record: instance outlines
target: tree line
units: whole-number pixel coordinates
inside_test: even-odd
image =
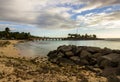
[[[29,33],[21,32],[22,33],[18,32],[10,32],[10,28],[6,27],[4,31],[0,31],[0,39],[15,39],[19,40],[26,39],[26,40],[31,38],[29,37],[32,37],[30,33],[28,32]]]
[[[68,34],[68,37],[66,38],[71,39],[97,39],[97,36],[95,34],[91,35],[85,34],[86,35],[74,34]]]

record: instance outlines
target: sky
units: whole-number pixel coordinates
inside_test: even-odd
[[[95,34],[100,38],[120,38],[120,0],[0,0],[0,31],[2,31],[6,28],[4,27],[9,27],[13,33],[14,32],[16,31],[23,32],[29,32],[33,35],[40,36],[59,37],[66,37],[68,33],[91,34]]]

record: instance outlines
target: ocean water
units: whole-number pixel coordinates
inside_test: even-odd
[[[57,49],[57,47],[61,46],[62,45],[70,45],[85,46],[90,46],[103,48],[106,47],[112,49],[120,49],[120,40],[83,40],[79,41],[33,41],[17,44],[19,45],[16,45],[17,47],[17,49],[18,47],[21,52],[21,55],[28,56],[46,56],[49,52],[50,51]]]

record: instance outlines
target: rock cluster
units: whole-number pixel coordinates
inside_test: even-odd
[[[97,47],[93,47],[79,46],[70,45],[68,46],[65,45],[58,47],[57,50],[52,51],[48,53],[48,57],[49,61],[58,65],[80,65],[85,66],[91,70],[95,71],[97,71],[93,69],[95,68],[99,68],[103,70],[103,74],[104,76],[108,76],[112,74],[116,75],[114,76],[119,76],[120,74],[120,50],[113,50],[106,48],[102,49]],[[120,78],[118,78],[119,80],[120,82]],[[109,72],[108,70],[109,68]]]

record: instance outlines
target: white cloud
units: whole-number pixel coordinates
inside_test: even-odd
[[[72,14],[68,13],[68,11],[72,10],[75,12],[81,12],[83,11],[92,9],[109,5],[115,4],[119,4],[120,0],[0,0],[0,21],[5,21],[14,22],[22,24],[30,24],[36,26],[40,28],[64,28],[74,28],[80,24],[82,26],[90,26],[98,24],[99,24],[103,21],[102,20],[110,21],[108,20],[118,20],[120,16],[118,13],[118,12],[108,15],[104,14],[94,15],[94,13],[87,14],[86,16],[79,16],[77,19],[77,21],[72,20],[71,18]],[[73,9],[72,9],[68,7],[59,7],[55,5],[62,4],[67,4],[65,3],[70,4],[86,4],[86,6],[82,8],[74,11]]]
[[[120,19],[119,21],[120,17],[120,12],[115,12],[117,13],[113,12],[115,13],[108,13],[110,14],[106,13],[94,14],[92,13],[88,15],[84,16],[78,16],[77,18],[77,22],[79,26],[80,27],[84,27],[89,29],[93,29],[92,28],[97,30],[100,29],[107,29],[116,28],[114,29],[119,28],[120,28]]]

